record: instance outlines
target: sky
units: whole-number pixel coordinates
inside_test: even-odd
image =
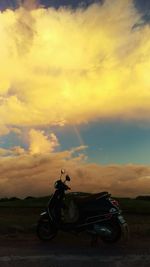
[[[0,177],[1,197],[14,196],[24,197],[30,195],[46,195],[53,190],[53,183],[59,177],[60,169],[65,168],[72,178],[71,183],[72,191],[88,191],[93,192],[108,191],[117,196],[127,196],[131,197],[150,194],[150,79],[149,71],[150,65],[150,42],[149,38],[150,30],[150,0],[125,0],[85,1],[51,0],[36,1],[32,0],[20,1],[0,0],[0,49],[1,53],[0,78]]]

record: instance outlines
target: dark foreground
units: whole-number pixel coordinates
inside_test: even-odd
[[[103,267],[107,266],[116,267],[150,267],[150,249],[149,245],[150,241],[148,238],[141,239],[137,239],[130,237],[130,240],[126,241],[123,240],[118,243],[114,245],[104,245],[101,241],[94,247],[91,246],[89,237],[84,235],[80,236],[74,236],[66,234],[61,234],[53,241],[44,243],[38,240],[35,235],[31,234],[22,235],[15,236],[1,236],[0,249],[0,267],[5,267],[9,266],[16,267],[33,267],[31,266],[40,267],[72,267],[76,266],[95,267],[99,266]]]
[[[127,243],[123,240],[115,245],[105,245],[100,240],[96,247],[91,247],[91,241],[90,237],[83,234],[80,236],[74,236],[70,234],[59,234],[57,238],[50,242],[43,243],[38,240],[35,230],[37,221],[41,210],[46,205],[44,201],[40,207],[41,199],[39,202],[35,199],[35,203],[28,201],[17,201],[1,203],[0,208],[0,267],[78,267],[136,267],[150,267],[150,202],[126,200],[122,203],[123,211],[129,225],[130,231],[130,238]]]

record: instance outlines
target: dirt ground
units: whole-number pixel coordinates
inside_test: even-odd
[[[29,267],[33,266],[38,267],[73,267],[77,266],[96,267],[100,266],[103,267],[140,267],[150,267],[150,248],[149,246],[150,242],[149,238],[133,238],[131,235],[129,240],[127,241],[122,240],[116,244],[110,245],[103,244],[100,240],[96,246],[91,246],[90,237],[83,234],[78,236],[76,236],[69,234],[60,233],[54,240],[47,242],[43,242],[39,240],[33,233],[23,234],[18,233],[10,235],[4,235],[0,236],[0,267],[6,267],[10,266],[15,267]]]
[[[57,237],[53,240],[48,242],[43,242],[38,239],[36,235],[36,225],[40,211],[39,209],[21,209],[16,210],[12,209],[8,214],[7,209],[1,209],[0,220],[0,267],[6,267],[10,266],[15,267],[73,267],[79,266],[86,267],[110,267],[150,267],[150,215],[130,214],[123,214],[129,224],[130,232],[130,237],[128,241],[123,239],[117,243],[112,245],[106,245],[100,239],[97,245],[91,247],[91,237],[83,233],[77,236],[66,233],[59,233]]]

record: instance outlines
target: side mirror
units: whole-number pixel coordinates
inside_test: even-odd
[[[70,181],[71,180],[69,176],[70,175],[66,175],[66,181]]]
[[[62,176],[65,172],[65,170],[63,169],[61,169],[61,174]]]

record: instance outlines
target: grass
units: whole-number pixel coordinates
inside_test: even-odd
[[[23,207],[28,208],[33,207],[31,208],[37,207],[42,208],[46,206],[50,197],[48,196],[44,197],[36,198],[31,199],[29,198],[30,199],[25,199],[21,200],[21,199],[10,201],[4,201],[0,202],[0,208],[3,207],[9,207],[7,208],[16,207],[21,207],[19,208]]]
[[[150,216],[150,201],[146,200],[129,199],[125,198],[120,198],[118,199],[121,209],[124,210],[122,211],[126,213],[141,214],[147,215],[149,214]]]
[[[121,208],[125,213],[144,214],[150,214],[150,201],[146,200],[141,200],[125,198],[114,198],[118,200]],[[15,208],[19,207],[26,208],[44,208],[47,204],[49,200],[50,196],[44,196],[46,197],[35,198],[31,198],[22,200],[4,201],[0,202],[0,209],[6,207],[11,208],[15,207]]]

